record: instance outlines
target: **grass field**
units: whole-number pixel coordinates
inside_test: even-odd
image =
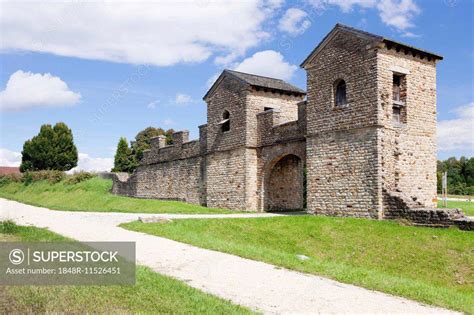
[[[234,254],[239,256],[262,261],[295,270],[326,276],[340,281],[394,294],[427,303],[474,314],[474,234],[456,229],[439,229],[402,226],[393,221],[379,221],[360,219],[305,216],[252,219],[237,219],[177,220],[164,224],[132,222],[121,226],[133,230],[160,236],[206,248]],[[308,260],[301,261],[296,255],[308,255]]]
[[[466,216],[474,216],[474,202],[464,201],[449,201],[448,199],[447,206],[449,208],[458,208],[462,209]],[[438,206],[439,208],[443,208],[442,201],[443,200],[439,200],[438,202]]]
[[[237,314],[246,314],[251,312],[241,307],[190,287],[179,281],[154,273],[149,268],[137,267],[137,284],[133,286],[14,286],[8,287],[0,286],[0,314],[7,314],[72,313],[70,314],[101,313],[109,314],[120,313],[170,313],[177,314],[200,313]],[[16,240],[33,241],[60,241],[66,239],[61,236],[44,229],[18,226],[0,223],[0,241],[12,241]]]
[[[16,182],[11,182],[6,184],[0,185],[0,197],[19,201],[27,204],[44,207],[56,210],[79,211],[112,212],[155,213],[185,213],[189,214],[196,213],[235,213],[235,211],[208,208],[176,201],[168,201],[144,199],[140,199],[114,195],[109,192],[112,185],[112,181],[96,177],[76,184],[65,184],[63,181],[56,184],[51,184],[46,181],[34,182],[27,186],[22,183]]]

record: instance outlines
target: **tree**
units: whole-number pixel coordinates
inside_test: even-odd
[[[65,123],[59,122],[53,127],[48,124],[42,125],[38,134],[31,139],[26,141],[23,146],[22,155],[22,161],[20,167],[21,171],[55,170],[66,171],[71,169],[77,165],[78,157],[78,152],[73,140],[73,136],[72,132]]]
[[[132,151],[129,147],[127,140],[123,137],[121,137],[118,143],[116,153],[114,159],[114,167],[111,172],[129,172],[133,171],[134,164],[134,156],[132,155]]]
[[[135,141],[131,141],[129,149],[126,138],[121,138],[118,145],[115,160],[115,164],[112,170],[114,172],[133,172],[138,166],[143,156],[143,152],[151,148],[151,138],[161,135],[165,135],[167,145],[172,144],[172,135],[175,131],[172,129],[165,130],[161,128],[148,127],[135,135]],[[117,160],[117,156],[119,156],[119,160]],[[129,157],[126,160],[125,156]],[[119,155],[119,149],[121,150]]]
[[[138,133],[135,137],[135,141],[131,142],[132,151],[135,156],[137,161],[140,161],[143,156],[143,151],[150,149],[151,145],[151,138],[161,135],[163,135],[166,137],[166,141],[167,145],[172,144],[172,135],[175,131],[173,129],[165,130],[161,128],[148,127]]]

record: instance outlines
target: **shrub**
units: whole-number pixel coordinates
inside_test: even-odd
[[[7,174],[3,175],[0,175],[0,185],[4,185],[13,182],[21,182],[22,180],[22,174]]]
[[[6,220],[8,221],[0,221],[0,232],[2,233],[9,234],[13,234],[18,231],[18,226],[12,221],[10,220]]]
[[[90,179],[97,176],[95,173],[91,173],[83,171],[81,171],[79,172],[69,176],[68,177],[65,181],[65,184],[70,184],[70,185],[79,183],[86,180]]]
[[[41,171],[29,172],[24,173],[23,178],[23,180],[22,180],[25,185],[29,185],[30,183],[39,181],[43,180],[47,180],[49,183],[53,184],[57,183],[61,181],[65,178],[65,173],[61,171],[53,170],[45,170]]]

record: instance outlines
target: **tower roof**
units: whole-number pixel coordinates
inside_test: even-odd
[[[237,79],[243,83],[249,86],[257,88],[266,89],[273,91],[280,92],[285,92],[298,95],[304,95],[307,93],[305,91],[295,86],[280,79],[273,78],[262,76],[225,69],[221,74],[203,98],[205,99],[212,94],[215,89],[223,79],[226,76],[230,76]]]
[[[434,53],[424,50],[402,43],[393,40],[385,37],[364,31],[348,26],[338,23],[323,39],[318,45],[303,62],[300,66],[303,68],[312,61],[319,52],[326,44],[337,32],[341,32],[352,33],[353,35],[363,37],[368,39],[373,40],[374,44],[383,43],[388,49],[394,48],[398,51],[403,49],[407,54],[412,53],[414,57],[417,53],[421,58],[427,57],[428,59],[441,60],[443,59],[443,57]]]

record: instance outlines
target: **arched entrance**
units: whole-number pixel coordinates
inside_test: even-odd
[[[304,205],[303,188],[303,161],[297,155],[289,154],[272,163],[267,171],[268,173],[266,177],[266,194],[265,210],[270,211],[283,211],[303,209]]]

